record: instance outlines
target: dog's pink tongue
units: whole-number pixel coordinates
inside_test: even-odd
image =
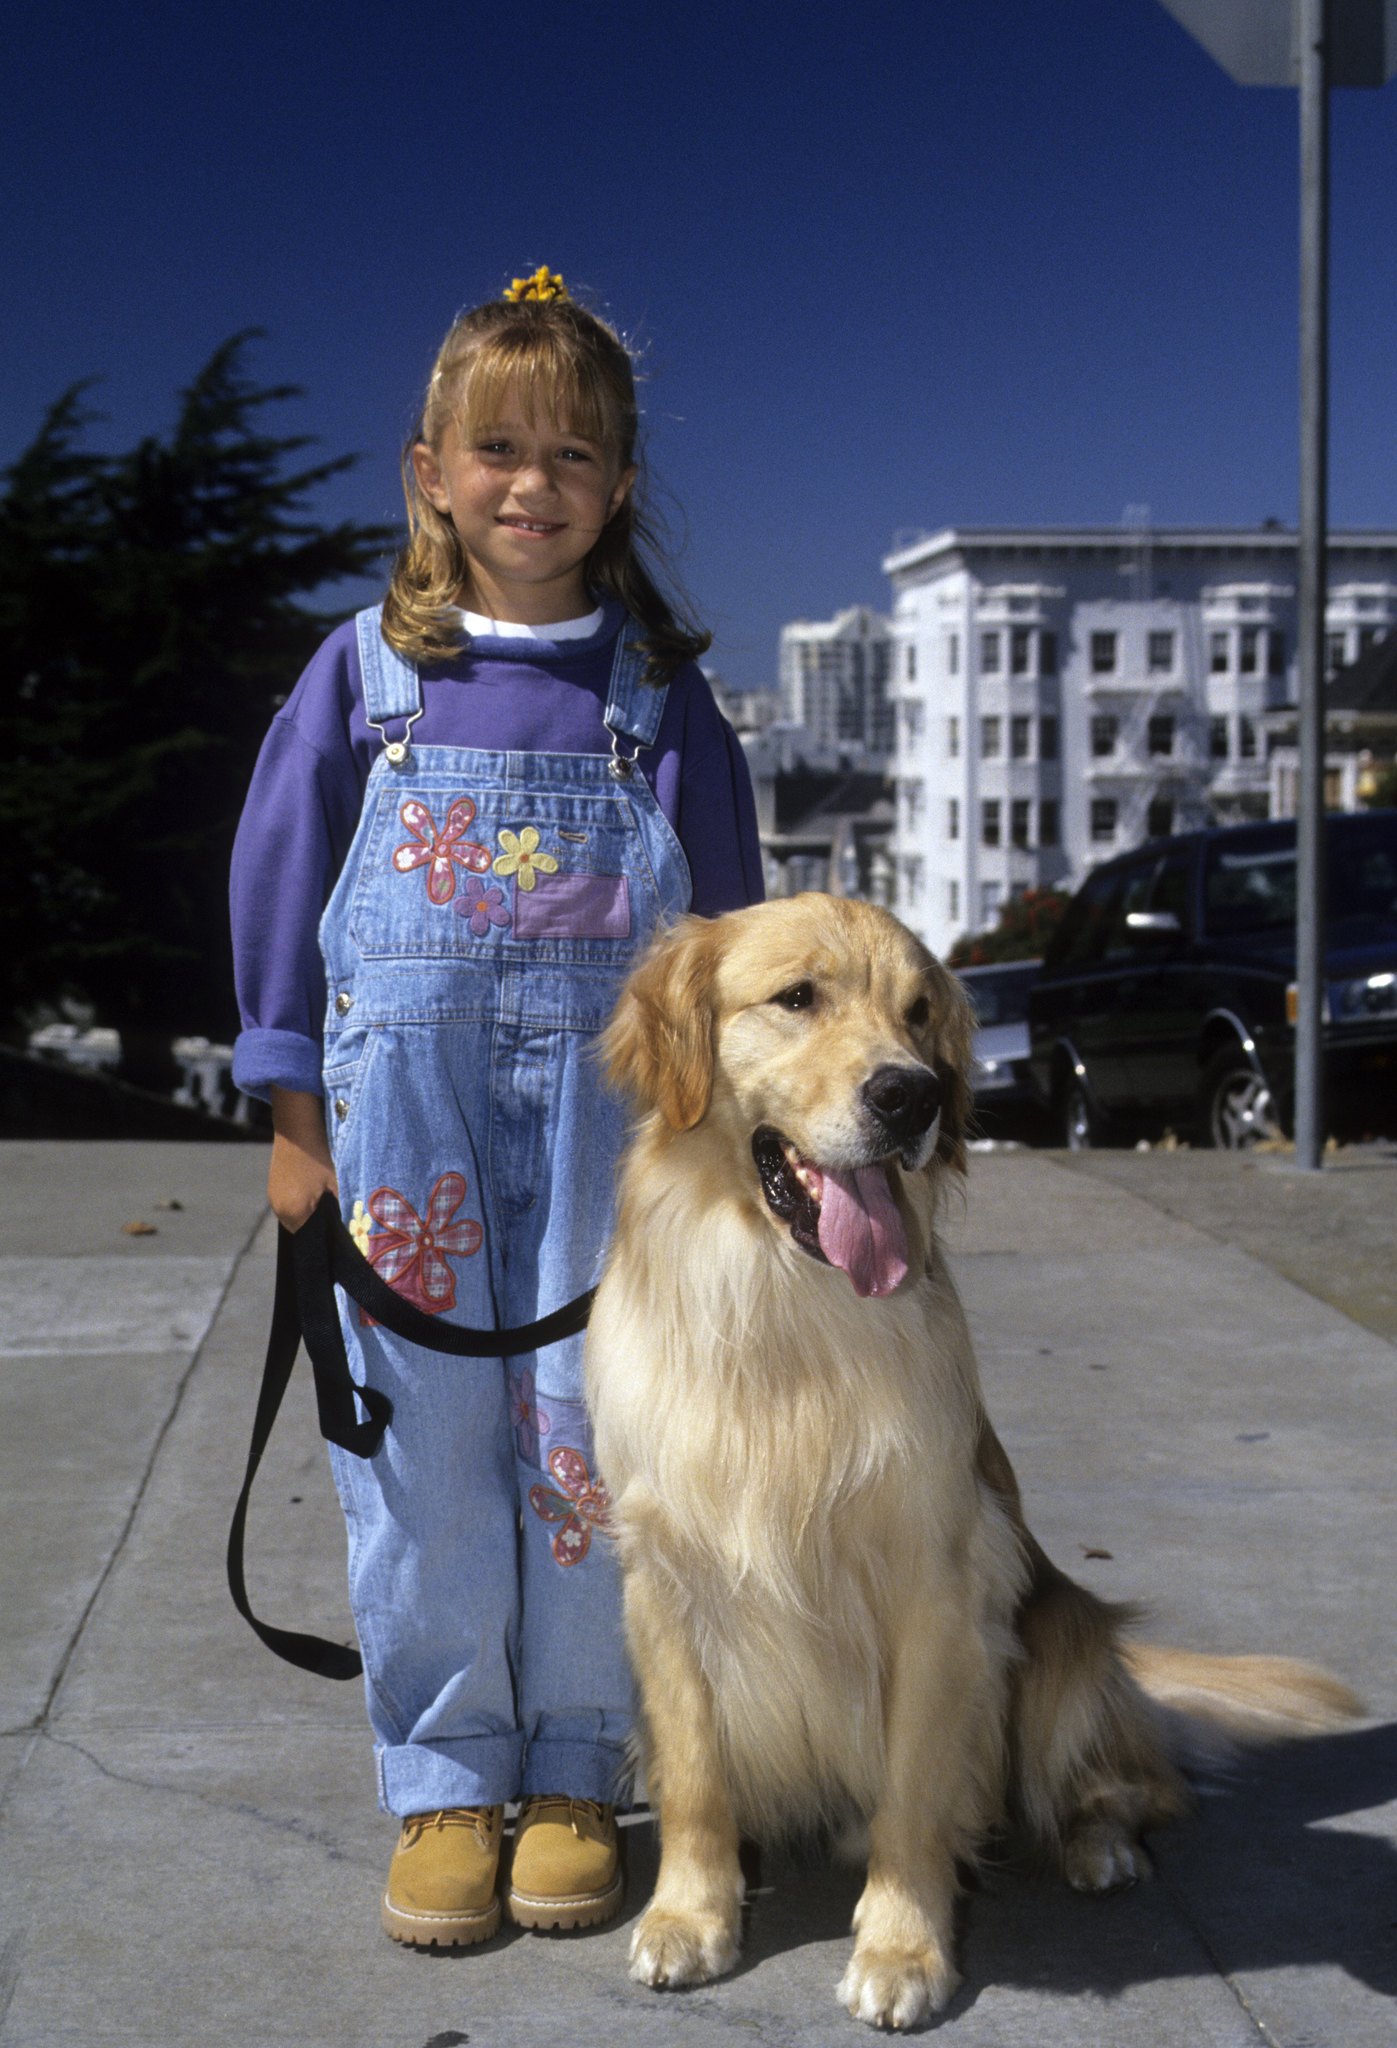
[[[876,1165],[845,1172],[823,1167],[823,1189],[818,1231],[820,1247],[832,1264],[846,1271],[860,1297],[891,1293],[908,1271],[906,1234],[889,1186],[886,1168]]]

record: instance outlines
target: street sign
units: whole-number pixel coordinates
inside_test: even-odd
[[[1236,82],[1245,85],[1298,86],[1300,78],[1300,10],[1296,0],[1160,0],[1162,4]],[[1329,0],[1327,67],[1329,85],[1344,87],[1380,87],[1397,72],[1397,0]]]

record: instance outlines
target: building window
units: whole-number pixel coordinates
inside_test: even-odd
[[[915,829],[920,822],[924,804],[925,784],[919,779],[905,781],[903,785],[907,829]]]
[[[1152,715],[1148,722],[1147,746],[1150,756],[1165,757],[1173,756],[1175,740],[1175,719],[1171,714]]]
[[[1044,676],[1055,676],[1057,672],[1057,637],[1054,631],[1043,630],[1039,636],[1039,675]]]
[[[1039,742],[1039,759],[1044,762],[1057,761],[1059,752],[1059,730],[1057,717],[1053,715],[1045,715],[1040,719]]]
[[[915,904],[920,902],[922,894],[924,863],[921,856],[908,856],[905,861],[904,870],[908,904]]]
[[[905,672],[907,680],[912,681],[917,678],[917,650],[915,644],[909,644],[906,648]]]
[[[1011,757],[1017,760],[1025,760],[1030,757],[1031,745],[1031,718],[1026,715],[1014,715],[1010,722]]]
[[[1278,629],[1272,629],[1269,635],[1268,656],[1268,675],[1274,678],[1283,677],[1286,672],[1286,643],[1284,633]]]
[[[1092,757],[1097,758],[1106,758],[1115,754],[1118,734],[1118,719],[1112,714],[1097,714],[1092,717],[1090,723],[1090,742]]]
[[[946,647],[946,663],[947,673],[954,676],[958,674],[959,664],[959,635],[952,632],[947,638]]]
[[[981,634],[980,666],[983,673],[998,673],[1001,667],[1001,637],[999,631],[988,631]]]
[[[1111,843],[1116,837],[1117,807],[1115,800],[1106,798],[1096,798],[1091,801],[1090,812],[1090,835],[1093,843]]]
[[[1118,636],[1115,632],[1097,631],[1090,635],[1090,660],[1091,672],[1096,675],[1115,673],[1117,665],[1117,646]]]
[[[951,797],[948,801],[947,812],[947,838],[953,842],[959,838],[960,824],[960,809],[959,800]]]
[[[1219,715],[1210,718],[1210,757],[1215,760],[1225,760],[1229,758],[1229,731],[1227,717]]]
[[[1257,734],[1255,722],[1252,718],[1243,715],[1239,720],[1239,758],[1246,760],[1255,759],[1257,752]]]
[[[981,917],[981,928],[988,931],[997,924],[1003,897],[1003,885],[996,881],[988,881],[981,884],[980,895]]]
[[[960,751],[960,720],[958,716],[952,715],[947,719],[947,755],[949,759],[955,759],[959,757]]]
[[[1173,830],[1174,808],[1172,800],[1165,798],[1151,800],[1148,807],[1147,820],[1147,837],[1154,838],[1169,836]]]
[[[919,700],[904,700],[902,707],[905,723],[906,737],[909,745],[919,739],[923,733],[925,717],[925,705]]]
[[[1260,628],[1248,626],[1241,629],[1240,638],[1239,672],[1243,674],[1257,674],[1259,666],[1259,650]]]
[[[1026,799],[1014,799],[1011,803],[1010,834],[1011,843],[1015,848],[1027,849],[1030,844],[1030,802]]]
[[[1229,650],[1229,636],[1227,631],[1212,631],[1209,636],[1209,665],[1211,673],[1227,673],[1230,667]]]
[[[1045,800],[1040,803],[1039,816],[1039,842],[1041,848],[1056,847],[1059,843],[1059,806],[1057,800]]]
[[[981,718],[981,753],[984,758],[998,757],[1001,753],[1002,739],[1002,722],[998,714]]]
[[[1174,665],[1174,635],[1172,631],[1156,630],[1148,633],[1147,656],[1149,672],[1156,674],[1172,673]]]
[[[958,922],[960,915],[960,890],[959,879],[952,878],[948,880],[947,899],[948,917],[953,922]]]
[[[1026,627],[1013,627],[1010,633],[1010,670],[1013,675],[1027,675],[1030,671],[1030,647],[1031,639],[1030,630]]]
[[[1342,632],[1330,632],[1325,635],[1326,663],[1326,673],[1331,674],[1344,665],[1346,653],[1346,635]]]
[[[982,804],[982,842],[987,847],[998,847],[1001,839],[1001,805],[999,799],[989,799]]]

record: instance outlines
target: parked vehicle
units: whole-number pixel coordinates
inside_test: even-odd
[[[1036,959],[961,968],[955,971],[975,1010],[976,1026],[973,1039],[971,1084],[976,1105],[982,1108],[1016,1105],[1035,1100],[1029,1065],[1028,997],[1042,963]]]
[[[1050,1105],[1059,1141],[1077,1150],[1134,1127],[1172,1127],[1206,1145],[1239,1148],[1278,1134],[1289,1122],[1293,1092],[1295,993],[1296,833],[1293,821],[1211,830],[1153,842],[1094,871],[1076,893],[1049,948],[1029,998],[1032,1078],[1041,1099]],[[1329,1126],[1397,1137],[1397,810],[1329,816],[1325,822],[1327,916],[1323,1039]]]

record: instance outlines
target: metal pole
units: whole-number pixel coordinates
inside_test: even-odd
[[[1299,673],[1298,732],[1300,767],[1297,825],[1297,1019],[1295,1045],[1295,1132],[1297,1165],[1310,1171],[1321,1168],[1324,1142],[1322,1014],[1324,943],[1324,705],[1327,483],[1328,0],[1298,0],[1300,75],[1300,384]]]

